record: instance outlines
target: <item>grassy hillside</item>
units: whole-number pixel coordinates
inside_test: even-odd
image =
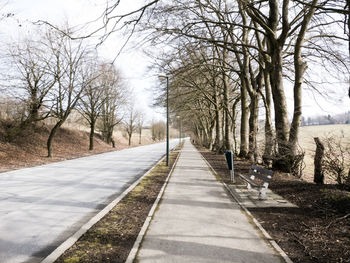
[[[80,129],[69,127],[61,128],[56,135],[53,142],[53,158],[47,158],[46,144],[49,133],[50,126],[46,124],[42,123],[36,126],[29,128],[18,136],[13,142],[9,143],[4,141],[5,127],[0,125],[0,172],[16,169],[44,164],[52,162],[75,158],[110,151],[126,148],[128,147],[126,138],[119,132],[115,133],[116,148],[113,148],[101,140],[98,135],[95,138],[94,147],[94,151],[89,151],[89,133],[84,129]],[[142,144],[148,144],[152,142],[147,133],[145,131],[142,137]],[[139,145],[139,134],[134,134],[132,142],[132,146],[135,146]]]

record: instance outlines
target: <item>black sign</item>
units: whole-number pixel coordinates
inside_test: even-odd
[[[229,170],[233,170],[233,153],[230,149],[229,151],[225,151],[225,156],[228,166]]]

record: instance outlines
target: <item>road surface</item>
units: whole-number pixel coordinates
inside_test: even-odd
[[[107,205],[110,201],[118,196],[133,182],[153,166],[165,154],[165,142],[151,145],[138,147],[55,163],[47,165],[0,173],[0,263],[39,262],[76,231],[85,223]],[[170,143],[170,148],[174,147],[179,141],[173,139]]]

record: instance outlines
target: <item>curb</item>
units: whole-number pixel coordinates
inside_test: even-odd
[[[147,231],[149,227],[159,203],[161,200],[165,191],[165,189],[176,166],[179,158],[181,154],[181,152],[180,152],[175,161],[173,166],[168,175],[156,199],[151,209],[150,210],[144,223],[130,252],[125,262],[126,263],[132,263],[134,262],[136,258],[142,242]]]
[[[245,212],[248,216],[252,218],[252,220],[256,226],[261,232],[265,238],[270,244],[280,255],[285,261],[287,263],[293,263],[293,262],[288,256],[277,243],[268,233],[258,221],[250,212],[244,205],[242,202],[240,202],[225,182],[221,181],[221,182],[228,191],[233,198],[240,206]],[[217,176],[219,176],[218,175],[214,169],[205,158],[201,155],[201,156],[213,173]]]
[[[152,167],[143,175],[132,184],[121,194],[115,199],[111,202],[102,210],[81,227],[80,229],[67,239],[52,252],[46,257],[40,263],[52,263],[56,261],[62,254],[77,242],[79,238],[83,235],[94,225],[99,221],[119,203],[128,193],[136,187],[138,183],[156,167],[164,158],[163,156],[156,164]]]

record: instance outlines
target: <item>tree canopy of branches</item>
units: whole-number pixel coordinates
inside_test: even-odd
[[[329,65],[336,69],[334,73],[335,78],[348,75],[348,57],[342,50],[348,39],[341,34],[344,24],[344,18],[339,16],[340,10],[339,6],[347,6],[346,1],[304,1],[270,0],[265,1],[188,0],[184,1],[160,1],[146,13],[147,19],[140,23],[141,30],[149,33],[147,39],[151,45],[167,46],[165,54],[151,54],[158,59],[158,69],[166,69],[170,79],[171,101],[173,101],[173,115],[180,115],[184,118],[192,118],[192,130],[202,143],[212,149],[219,151],[233,147],[231,140],[232,134],[236,134],[236,119],[240,116],[240,155],[256,162],[260,153],[257,140],[259,110],[263,107],[265,118],[265,145],[262,157],[267,164],[288,172],[295,168],[300,157],[298,150],[298,139],[302,113],[303,87],[313,89],[317,92],[322,92],[311,77],[321,68],[328,70]],[[286,89],[291,86],[293,91],[292,119],[289,120]],[[237,141],[233,135],[235,146]],[[165,103],[160,99],[159,104]],[[340,81],[346,82],[344,78]]]

